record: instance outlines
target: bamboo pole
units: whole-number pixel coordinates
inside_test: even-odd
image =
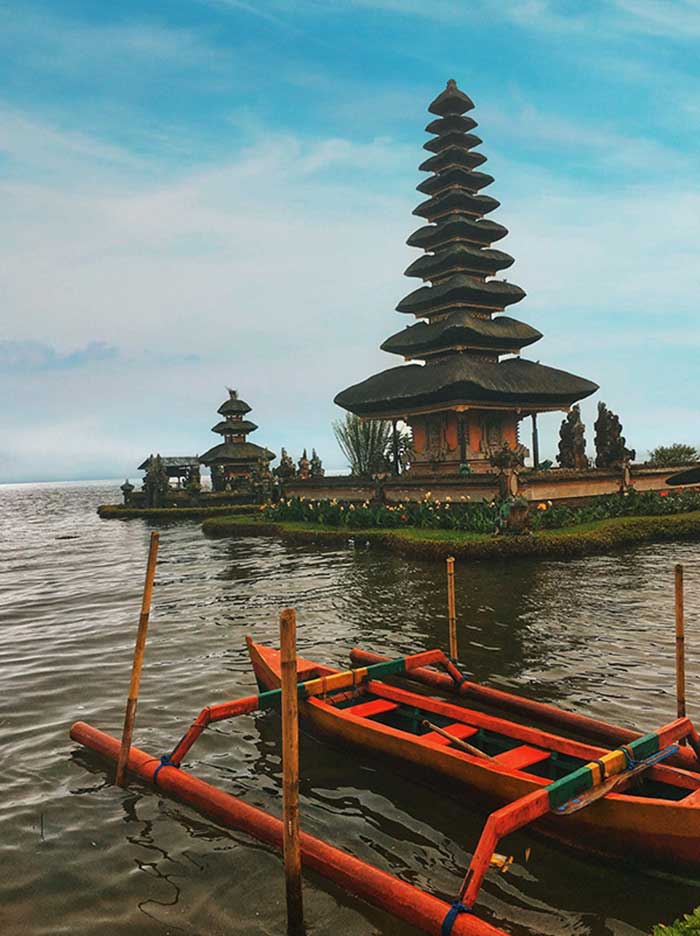
[[[125,714],[121,745],[116,772],[116,783],[121,786],[125,785],[127,764],[132,740],[147,633],[160,533],[155,531],[151,535],[145,580],[131,675],[129,690]]]
[[[449,638],[449,654],[452,659],[456,660],[458,656],[458,652],[456,626],[456,610],[455,595],[454,572],[454,558],[449,556],[446,560],[447,574],[448,610]]]
[[[282,699],[281,704],[282,728],[283,794],[283,848],[286,884],[287,928],[289,936],[303,936],[304,932],[299,819],[299,761],[298,738],[298,701],[296,647],[296,614],[294,609],[286,608],[280,614],[281,678]]]
[[[684,590],[683,581],[684,567],[681,563],[675,565],[675,620],[676,642],[676,684],[677,706],[677,716],[681,718],[686,716],[685,673],[685,645],[684,622]]]

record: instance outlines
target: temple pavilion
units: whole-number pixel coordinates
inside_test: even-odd
[[[416,187],[427,198],[412,212],[427,222],[408,238],[407,243],[424,251],[404,272],[424,282],[399,302],[397,310],[418,320],[385,340],[381,348],[402,357],[410,363],[385,370],[339,393],[334,402],[358,416],[408,422],[413,434],[413,473],[456,472],[461,464],[473,470],[490,470],[490,459],[505,443],[525,457],[527,451],[517,436],[521,419],[541,412],[563,410],[598,390],[597,385],[583,378],[520,357],[521,350],[537,342],[543,335],[530,325],[502,313],[526,295],[520,287],[496,276],[515,262],[509,254],[490,246],[507,236],[507,228],[484,217],[500,206],[496,199],[480,192],[495,180],[479,169],[487,159],[475,149],[483,142],[473,131],[478,124],[467,114],[475,104],[451,79],[427,109],[435,116],[425,129],[433,136],[423,145],[430,155],[418,168],[431,174]]]
[[[247,441],[247,435],[259,428],[255,423],[246,418],[251,409],[248,403],[238,397],[237,391],[229,389],[229,396],[218,409],[217,413],[223,417],[211,430],[223,437],[223,442],[210,449],[200,457],[200,462],[210,468],[213,490],[224,490],[228,487],[236,488],[254,479],[269,472],[269,463],[276,457],[274,453],[263,447]]]

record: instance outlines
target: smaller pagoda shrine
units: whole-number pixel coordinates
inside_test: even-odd
[[[210,449],[200,457],[200,462],[210,469],[213,491],[244,490],[259,482],[270,475],[269,464],[276,456],[268,449],[247,441],[247,435],[259,428],[255,423],[246,418],[251,409],[250,405],[239,397],[236,390],[229,389],[229,396],[216,411],[224,418],[212,427],[212,431],[223,436],[223,442]]]

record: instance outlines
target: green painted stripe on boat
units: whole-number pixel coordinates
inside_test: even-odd
[[[258,697],[258,705],[260,709],[268,708],[280,705],[281,701],[281,689],[273,689],[260,693]]]
[[[587,765],[576,770],[546,787],[548,793],[550,808],[558,808],[571,799],[588,789],[592,788],[597,777],[591,767]],[[655,733],[650,733],[632,741],[626,747],[634,754],[634,760],[641,761],[657,753],[660,749],[659,736]],[[623,750],[621,747],[614,750]]]
[[[405,658],[397,658],[395,659],[367,666],[367,675],[373,677],[387,675],[397,675],[405,672]]]
[[[655,733],[650,733],[634,740],[626,746],[634,752],[636,760],[642,760],[656,753],[660,750],[659,736]]]
[[[561,778],[545,788],[548,793],[550,808],[556,808],[593,786],[593,772],[588,766],[584,766]]]

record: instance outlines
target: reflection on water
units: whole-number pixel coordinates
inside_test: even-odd
[[[116,735],[120,730],[150,527],[146,522],[99,521],[95,505],[117,498],[116,486],[29,485],[0,487],[0,555],[3,778],[0,810],[2,932],[12,934],[100,933],[278,934],[284,931],[283,879],[279,857],[243,835],[223,829],[145,786],[116,790],[103,764],[68,739],[69,724],[80,718]],[[445,585],[442,564],[406,560],[366,549],[311,549],[263,539],[206,541],[195,523],[162,527],[161,548],[135,742],[152,753],[167,751],[202,705],[255,691],[243,635],[275,643],[279,607],[298,608],[300,652],[314,660],[344,665],[354,644],[392,655],[447,644]],[[457,563],[460,656],[475,678],[610,720],[650,729],[674,717],[672,563],[686,562],[690,715],[700,715],[695,689],[700,657],[700,559],[693,543],[642,548],[617,555],[559,562]],[[465,795],[446,796],[430,779],[304,735],[301,750],[302,827],[389,871],[443,896],[453,896],[484,820]],[[573,857],[544,840],[520,833],[507,844],[517,861],[507,876],[488,877],[479,907],[486,917],[518,934],[641,934],[700,903],[696,887]],[[259,714],[212,726],[194,748],[188,765],[197,775],[277,814],[280,810],[279,726],[275,714]],[[304,886],[312,934],[407,934],[412,931],[314,876]]]

